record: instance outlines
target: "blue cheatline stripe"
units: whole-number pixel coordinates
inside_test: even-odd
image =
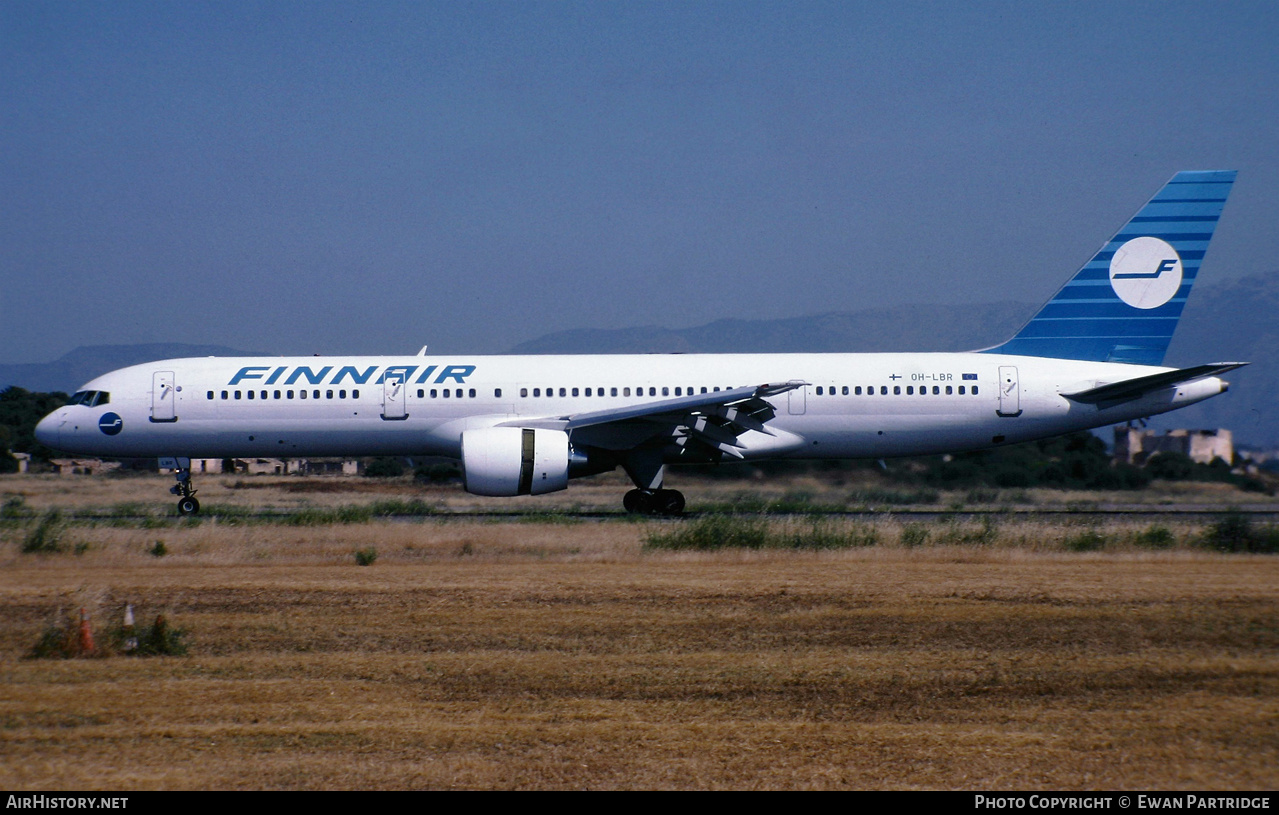
[[[1145,315],[1138,317],[1131,316],[1131,307],[1117,298],[1106,300],[1092,299],[1088,300],[1054,301],[1046,305],[1042,311],[1036,316],[1034,320],[1055,319],[1077,319],[1093,317],[1101,319],[1130,319],[1143,320],[1155,318],[1179,317],[1186,301],[1174,299],[1157,308],[1148,310]]]
[[[1150,223],[1155,222],[1162,223],[1185,222],[1217,222],[1220,216],[1214,215],[1189,215],[1187,216],[1164,216],[1136,217],[1132,219],[1131,223]]]
[[[1028,324],[1018,336],[1024,338],[1039,338],[1050,336],[1090,337],[1099,336],[1171,336],[1178,320],[1176,317],[1135,321],[1095,319],[1047,320],[1035,320]]]
[[[1091,286],[1102,285],[1109,286],[1109,268],[1098,269],[1094,268],[1086,268],[1073,280],[1062,289],[1063,293],[1079,286]],[[1183,285],[1193,281],[1198,271],[1198,267],[1188,267],[1183,265]]]
[[[1150,365],[1160,365],[1236,176],[1234,171],[1178,172],[1097,252],[1011,340],[987,352],[1100,361],[1124,361]],[[1158,238],[1170,244],[1182,261],[1182,282],[1172,297],[1154,309],[1138,309],[1124,302],[1112,287],[1109,267],[1117,251],[1127,242],[1142,237]],[[1125,274],[1156,274],[1153,270],[1125,270]]]
[[[1139,231],[1116,235],[1113,241],[1124,242],[1140,237],[1154,237],[1172,243],[1179,241],[1209,242],[1213,234],[1211,231],[1204,233],[1162,233],[1150,231]]]
[[[1062,288],[1050,302],[1060,299],[1089,299],[1099,296],[1099,289],[1108,291],[1116,299],[1120,298],[1110,287],[1110,272],[1096,274],[1096,270],[1089,269],[1087,279],[1073,280]],[[1195,283],[1195,276],[1182,273],[1182,285],[1176,291],[1184,298],[1183,292],[1188,292],[1190,284]]]
[[[1198,250],[1184,249],[1174,246],[1185,265],[1187,261],[1196,260],[1202,260],[1205,254],[1205,250]],[[1112,258],[1115,250],[1099,252],[1090,263],[1094,263],[1103,262],[1108,264]]]

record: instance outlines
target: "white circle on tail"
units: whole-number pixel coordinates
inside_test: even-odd
[[[1125,243],[1115,252],[1110,264],[1109,276],[1111,285],[1117,296],[1130,306],[1141,309],[1152,309],[1167,303],[1177,292],[1182,282],[1183,270],[1181,259],[1175,249],[1168,243],[1158,238],[1146,236],[1133,239]]]

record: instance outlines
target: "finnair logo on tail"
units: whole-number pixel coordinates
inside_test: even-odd
[[[1111,261],[1109,273],[1111,285],[1117,296],[1130,306],[1141,309],[1154,309],[1166,303],[1179,291],[1183,274],[1182,263],[1177,251],[1168,243],[1155,237],[1139,237],[1124,243],[1115,253]]]

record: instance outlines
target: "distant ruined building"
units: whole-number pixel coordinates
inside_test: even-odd
[[[234,459],[191,459],[191,469],[192,473],[233,473],[255,475],[359,475],[362,471],[362,462],[355,459],[285,459],[263,458],[238,458]],[[234,470],[228,468],[229,463],[234,465]]]
[[[1117,425],[1114,429],[1114,457],[1116,462],[1143,466],[1155,453],[1172,452],[1184,454],[1197,463],[1208,464],[1218,457],[1230,464],[1235,459],[1232,432],[1226,429],[1199,430],[1175,429],[1162,434],[1157,431]]]

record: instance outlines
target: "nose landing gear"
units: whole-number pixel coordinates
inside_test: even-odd
[[[197,491],[191,482],[190,461],[186,457],[177,459],[161,459],[160,466],[166,468],[173,468],[177,483],[170,488],[170,493],[179,496],[177,507],[178,515],[187,516],[199,513],[200,503],[194,496]]]

